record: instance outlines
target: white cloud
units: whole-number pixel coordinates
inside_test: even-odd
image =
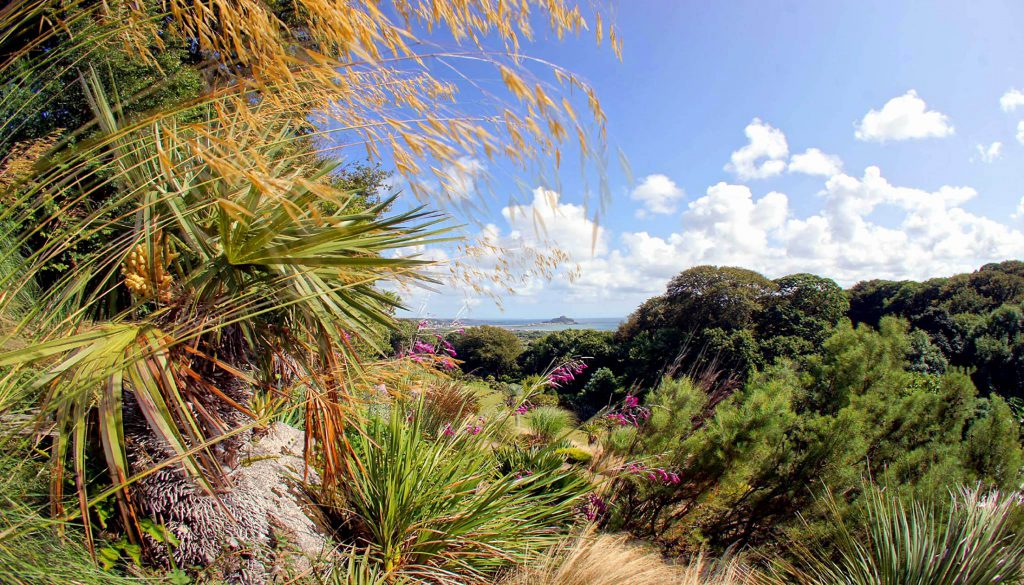
[[[838,156],[826,154],[817,148],[809,148],[803,153],[793,155],[788,166],[788,171],[811,175],[832,176],[842,171],[843,162]]]
[[[624,232],[606,252],[580,261],[580,278],[571,285],[556,281],[545,286],[545,293],[578,302],[639,302],[662,291],[666,282],[681,270],[700,264],[735,265],[755,269],[771,277],[803,271],[830,276],[846,286],[865,278],[920,279],[972,270],[984,263],[1024,256],[1024,233],[993,220],[973,214],[961,206],[978,196],[970,187],[945,186],[933,191],[890,185],[878,167],[871,166],[859,177],[839,173],[828,180],[821,194],[821,210],[798,218],[784,193],[770,192],[758,197],[745,185],[719,183],[708,188],[705,195],[688,204],[677,232],[661,237],[645,232]]]
[[[1002,111],[1009,112],[1016,110],[1017,107],[1024,106],[1024,93],[1017,89],[1011,89],[1002,95],[999,101]]]
[[[583,259],[592,255],[604,254],[607,250],[607,229],[597,224],[589,217],[585,206],[560,202],[561,196],[557,192],[537,187],[533,192],[533,201],[528,204],[513,205],[503,208],[501,214],[510,229],[509,235],[503,237],[503,243],[514,243],[517,247],[526,246],[539,249],[549,247],[556,247],[566,252],[575,260]]]
[[[1024,119],[1018,123],[1017,128],[1016,138],[1020,143],[1024,144]]]
[[[731,162],[725,166],[725,170],[736,174],[742,180],[758,179],[780,175],[786,168],[785,160],[788,156],[788,145],[784,133],[756,118],[745,128],[745,133],[749,141],[747,145],[732,153],[730,158]]]
[[[481,182],[486,175],[486,166],[476,158],[464,156],[451,163],[447,164],[439,171],[433,171],[438,182],[433,185],[445,199],[456,202],[468,200],[481,190]]]
[[[879,110],[870,110],[856,128],[855,137],[860,140],[882,142],[889,140],[902,140],[932,137],[944,137],[954,133],[954,129],[949,123],[948,116],[937,111],[927,109],[927,105],[913,89],[905,94],[891,99]]]
[[[1000,142],[996,141],[987,146],[980,144],[975,145],[980,160],[985,163],[991,163],[1001,157],[1003,144]]]
[[[1011,215],[1011,218],[1018,220],[1024,218],[1024,197],[1021,197],[1015,210]]]
[[[679,187],[668,177],[662,174],[653,174],[647,176],[630,194],[630,198],[642,202],[645,210],[655,214],[670,214],[676,212],[676,202],[685,196],[684,190]]]
[[[453,281],[439,298],[462,307],[487,302],[487,294],[504,294],[508,287],[493,275],[519,271],[523,275],[514,286],[516,304],[538,306],[528,310],[539,316],[555,310],[580,314],[625,314],[645,299],[662,292],[667,281],[684,269],[701,264],[744,266],[772,277],[804,271],[833,278],[845,286],[866,278],[918,280],[972,270],[985,263],[1024,256],[1024,231],[964,209],[979,194],[971,187],[946,185],[934,190],[892,185],[877,166],[868,166],[860,177],[844,173],[842,159],[812,147],[790,157],[785,133],[755,118],[744,130],[749,143],[732,153],[727,169],[743,180],[775,176],[787,171],[827,177],[815,210],[811,194],[797,194],[801,204],[791,208],[789,195],[774,191],[756,195],[748,185],[720,182],[707,188],[703,195],[683,205],[686,193],[665,174],[646,175],[629,195],[645,214],[673,214],[683,206],[678,222],[666,235],[634,230],[614,234],[590,217],[585,206],[566,202],[560,193],[537,187],[529,201],[504,207],[494,224],[487,224],[470,237],[483,244],[476,253],[454,248],[435,258],[471,264],[482,282]],[[929,110],[913,90],[868,113],[858,129],[858,139],[879,140],[946,135],[953,132],[945,115]],[[465,194],[485,168],[476,160],[466,159],[461,168],[445,169],[461,179],[450,181],[448,191]],[[976,157],[988,163],[1002,156],[1004,143],[976,144]],[[556,249],[568,254],[559,270],[537,269],[538,261],[549,260]],[[1024,219],[1024,196],[1014,212],[1005,215],[1016,220]],[[1024,121],[1020,121],[1017,138],[1024,144]]]

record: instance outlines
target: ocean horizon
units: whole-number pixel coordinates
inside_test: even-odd
[[[555,317],[544,317],[546,318],[494,319],[480,319],[466,318],[462,319],[442,318],[431,318],[427,321],[450,323],[458,323],[467,327],[487,325],[522,331],[558,331],[570,329],[587,329],[603,331],[615,331],[626,317],[586,318],[569,317],[574,320],[576,324],[548,323],[543,322]]]

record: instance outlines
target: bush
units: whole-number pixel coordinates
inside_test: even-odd
[[[559,404],[559,400],[557,395],[545,393],[536,393],[531,398],[531,402],[535,405],[541,407],[557,407]]]
[[[451,380],[439,380],[429,385],[425,392],[423,406],[420,413],[422,420],[421,424],[428,433],[435,435],[447,424],[457,426],[466,418],[478,414],[480,409],[479,397],[474,390],[457,381]]]
[[[612,370],[605,368],[595,370],[581,392],[574,400],[574,408],[583,416],[591,415],[604,407],[609,406],[613,401],[623,398],[626,391],[621,387],[621,383]]]
[[[561,527],[571,522],[577,500],[587,487],[573,472],[555,468],[535,469],[530,475],[494,474],[499,465],[489,447],[492,437],[488,428],[475,434],[461,428],[428,439],[420,423],[423,404],[412,405],[412,420],[407,419],[410,405],[395,404],[388,418],[370,417],[359,432],[352,433],[351,480],[339,484],[337,493],[327,495],[344,515],[354,543],[367,547],[369,556],[390,577],[413,574],[422,577],[457,574],[465,581],[481,580],[503,566],[527,561],[534,553],[552,545]]]
[[[565,458],[566,462],[571,463],[588,463],[592,460],[593,456],[591,453],[583,449],[576,447],[566,447],[555,450],[557,453]]]
[[[542,441],[549,442],[566,433],[575,422],[572,414],[564,409],[552,406],[540,406],[529,412],[527,416],[529,426],[533,435]]]
[[[605,442],[605,447],[611,451],[620,454],[625,454],[631,449],[636,439],[636,428],[627,426],[625,427],[616,427],[609,433]]]
[[[514,379],[519,371],[517,359],[524,349],[520,340],[509,330],[499,327],[483,325],[466,329],[463,334],[450,336],[449,340],[453,345],[458,358],[462,361],[461,367],[463,372],[481,377],[493,376],[500,381]]]

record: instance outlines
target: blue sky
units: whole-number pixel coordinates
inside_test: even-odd
[[[639,0],[614,4],[614,21],[625,43],[622,63],[588,36],[557,43],[543,35],[523,52],[566,66],[594,85],[608,115],[608,142],[627,156],[633,181],[613,163],[609,168],[612,197],[601,217],[594,249],[593,203],[584,210],[582,180],[572,164],[565,165],[554,208],[551,194],[536,198],[515,188],[511,169],[490,163],[495,201],[466,231],[491,230],[499,242],[542,247],[555,244],[573,257],[551,281],[533,278],[518,284],[519,294],[502,298],[501,306],[460,286],[443,287],[439,294],[405,293],[415,315],[476,317],[625,316],[647,297],[660,293],[671,276],[695,264],[741,265],[772,276],[805,271],[832,277],[845,286],[864,278],[928,278],[973,269],[988,261],[1024,257],[1024,218],[1017,215],[1023,193],[1024,132],[1017,133],[1024,114],[1024,75],[1022,68],[1024,4],[1009,2],[697,2]],[[545,238],[534,235],[507,213],[505,193],[515,194],[524,211],[539,211],[553,219]],[[575,282],[566,279],[569,268],[579,268]],[[529,186],[534,177],[517,176]]]

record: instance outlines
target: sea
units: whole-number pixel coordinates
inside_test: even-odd
[[[520,331],[558,331],[570,329],[587,329],[603,331],[615,331],[625,318],[574,318],[575,324],[543,323],[550,318],[527,319],[460,319],[459,323],[467,327],[483,325],[490,325]],[[445,321],[441,318],[436,321]]]

